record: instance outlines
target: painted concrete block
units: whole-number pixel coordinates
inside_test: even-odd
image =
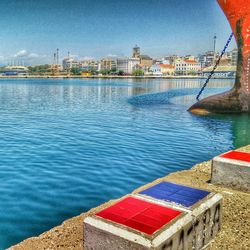
[[[172,202],[183,206],[184,207],[190,207],[210,194],[210,192],[203,190],[193,188],[177,184],[169,182],[162,182],[160,183],[155,185],[151,187],[140,192],[141,195],[145,195],[156,199],[161,200]]]
[[[250,191],[250,153],[233,151],[231,151],[214,158],[212,162],[212,180],[211,178],[212,183],[220,184],[231,187]]]
[[[193,245],[193,230],[189,230],[193,227],[193,221],[190,213],[180,208],[174,208],[170,205],[162,204],[158,204],[152,201],[147,201],[139,197],[128,196],[113,205],[94,214],[88,217],[84,221],[84,249],[88,250],[92,249],[97,250],[112,250],[123,249],[128,250],[151,249],[157,250],[164,249],[174,250],[183,249],[192,249]]]
[[[216,235],[220,229],[221,225],[222,195],[211,193],[207,191],[168,182],[162,182],[142,191],[135,196],[142,197],[146,200],[153,201],[159,204],[164,204],[171,205],[176,208],[180,208],[190,213],[192,217],[192,227],[188,230],[194,234],[188,234],[193,236],[193,249],[200,249],[207,245]]]

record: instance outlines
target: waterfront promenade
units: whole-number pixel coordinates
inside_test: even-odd
[[[190,75],[168,76],[149,76],[151,75],[143,76],[129,76],[109,75],[102,75],[104,76],[96,75],[91,76],[77,75],[28,75],[8,76],[6,76],[0,75],[0,79],[24,79],[28,78],[29,79],[48,79],[46,78],[55,79],[71,79],[69,78],[76,79],[203,79],[207,79],[208,78],[204,76]],[[234,77],[226,77],[222,76],[220,77],[216,76],[218,77],[213,77],[213,79],[234,79]]]
[[[222,194],[223,198],[223,209],[222,230],[208,248],[213,250],[220,249],[235,249],[240,250],[249,249],[249,225],[248,225],[250,210],[250,193],[231,189],[220,186],[210,184],[211,172],[211,161],[199,164],[188,170],[176,172],[155,181],[153,183],[157,183],[161,181],[171,181],[177,183],[204,189]],[[83,220],[90,213],[87,212],[66,221],[61,225],[50,230],[37,237],[30,238],[17,245],[10,248],[11,250],[58,249],[83,249]],[[250,144],[248,146],[241,148],[240,151],[250,152]],[[115,201],[111,201],[107,203],[100,206],[100,207],[104,208],[113,203]],[[151,183],[136,190],[139,191],[152,184]],[[90,212],[94,212],[98,208],[93,208]]]

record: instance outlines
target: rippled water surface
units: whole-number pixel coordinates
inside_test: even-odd
[[[0,249],[3,249],[28,237],[37,235],[69,218],[108,200],[119,197],[148,182],[174,171],[190,168],[193,164],[206,160],[224,151],[250,143],[250,117],[246,115],[220,115],[208,117],[197,117],[185,111],[194,101],[201,82],[197,80],[67,80],[36,79],[38,80],[0,80],[0,196]],[[208,95],[226,90],[233,84],[231,80],[214,80],[204,94]]]

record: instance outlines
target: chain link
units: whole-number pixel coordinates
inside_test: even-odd
[[[214,75],[215,71],[217,68],[221,60],[221,59],[225,53],[232,39],[234,34],[232,33],[231,33],[229,38],[228,38],[227,42],[218,59],[212,70],[209,75],[202,87],[198,94],[196,98],[197,101],[199,101],[199,99],[204,90],[212,77]]]

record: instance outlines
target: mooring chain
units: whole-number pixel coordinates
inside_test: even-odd
[[[198,94],[196,98],[197,101],[199,101],[199,99],[205,88],[214,74],[214,73],[218,66],[221,60],[221,59],[225,53],[232,39],[234,34],[232,33],[231,33],[229,38],[227,42],[218,59],[212,70],[209,75],[201,89]]]

